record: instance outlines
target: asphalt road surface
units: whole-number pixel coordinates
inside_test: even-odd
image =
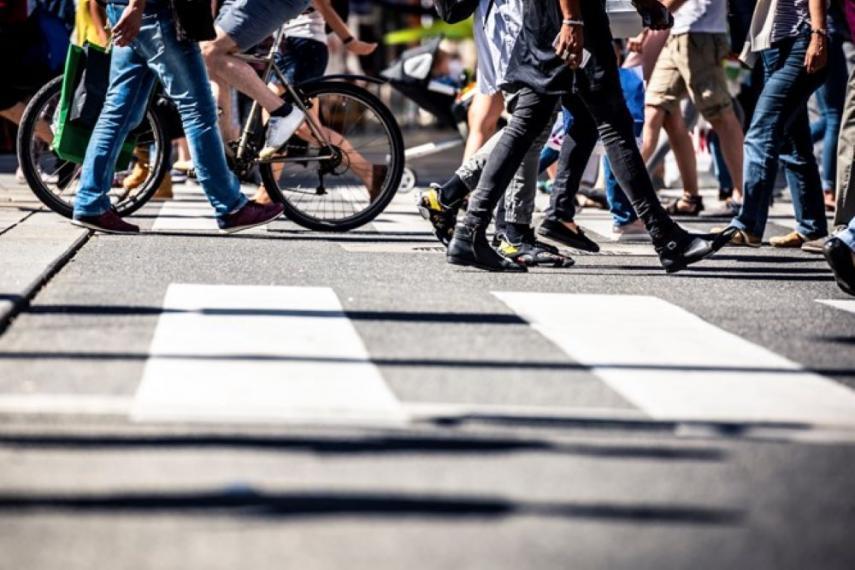
[[[1,181],[0,233],[2,334],[0,348],[0,569],[466,568],[513,569],[855,568],[855,300],[840,294],[821,258],[804,253],[730,248],[691,270],[667,277],[648,245],[611,242],[606,213],[586,209],[578,219],[604,247],[601,255],[577,255],[573,269],[535,269],[526,275],[495,275],[449,266],[413,205],[413,194],[401,195],[377,222],[345,235],[314,234],[283,221],[247,234],[220,237],[197,186],[180,187],[175,201],[148,205],[135,219],[148,231],[140,237],[94,236],[34,207],[28,193],[7,175]],[[791,205],[778,200],[767,236],[787,232],[793,222]],[[680,220],[687,227],[704,231],[722,219]]]

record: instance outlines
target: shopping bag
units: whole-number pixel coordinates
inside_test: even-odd
[[[60,98],[54,126],[53,150],[61,159],[81,164],[84,159],[89,140],[103,105],[109,83],[109,72],[110,58],[108,53],[100,47],[88,43],[83,46],[70,44],[65,64]],[[116,167],[119,171],[125,169],[131,160],[136,138],[132,133],[125,142],[120,152]]]

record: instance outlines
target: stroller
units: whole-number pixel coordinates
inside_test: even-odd
[[[427,143],[405,149],[406,162],[399,191],[408,192],[414,189],[418,183],[416,171],[411,167],[409,161],[439,153],[459,146],[463,146],[468,129],[466,121],[469,104],[475,92],[473,83],[465,86],[463,81],[456,81],[452,84],[434,79],[432,73],[442,37],[437,37],[418,47],[407,50],[387,68],[381,72],[381,76],[396,90],[436,118],[441,125],[455,128],[456,136],[447,140]]]

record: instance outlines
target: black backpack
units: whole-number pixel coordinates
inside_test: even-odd
[[[434,6],[440,18],[447,23],[452,24],[462,21],[471,16],[475,11],[480,0],[434,0]],[[489,6],[492,7],[492,1]]]

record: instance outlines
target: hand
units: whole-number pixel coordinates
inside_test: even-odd
[[[576,69],[581,65],[583,44],[584,43],[583,36],[582,27],[577,25],[562,25],[556,42],[554,45],[556,55],[563,60],[572,69]]]
[[[826,66],[827,60],[827,52],[826,45],[827,39],[825,35],[817,33],[812,34],[810,43],[805,56],[804,65],[809,74],[816,73]]]
[[[354,40],[345,45],[346,49],[355,55],[362,56],[368,55],[374,52],[379,45],[376,43],[369,43],[354,39]]]
[[[659,30],[670,29],[673,25],[673,17],[669,10],[661,3],[657,0],[633,0],[631,1],[642,18],[642,23],[644,27],[654,30]]]
[[[129,45],[138,34],[141,26],[143,11],[137,4],[131,2],[124,10],[119,20],[112,29],[113,43],[121,47]]]
[[[640,33],[636,36],[628,39],[627,43],[627,47],[628,51],[640,54],[644,53],[643,52],[643,43],[648,33],[647,28]]]

